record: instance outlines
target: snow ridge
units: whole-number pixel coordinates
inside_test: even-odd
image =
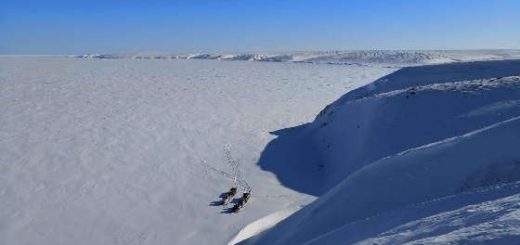
[[[509,76],[511,77],[488,79],[482,79],[466,81],[460,81],[448,83],[431,83],[427,85],[419,86],[387,92],[373,95],[377,97],[395,96],[400,94],[409,93],[414,94],[418,92],[429,91],[457,91],[467,93],[478,92],[476,91],[504,87],[514,87],[520,85],[520,76]]]
[[[488,61],[481,62],[434,65],[404,68],[373,83],[350,92],[322,110],[313,122],[297,132],[296,138],[301,142],[311,142],[313,153],[320,155],[319,159],[307,162],[310,166],[318,162],[320,171],[313,176],[329,190],[315,201],[263,233],[242,243],[246,244],[369,244],[476,243],[519,244],[520,216],[518,202],[518,184],[513,184],[516,191],[509,191],[509,183],[520,182],[520,134],[520,65],[519,61]],[[419,205],[427,207],[423,209],[414,208]],[[484,195],[480,188],[486,188]]]
[[[354,51],[324,51],[294,52],[274,52],[270,53],[266,52],[250,53],[199,53],[177,54],[151,53],[119,54],[86,54],[75,57],[82,58],[111,59],[125,58],[134,59],[204,59],[230,61],[283,62],[305,63],[328,64],[356,65],[371,64],[382,64],[393,66],[432,64],[467,61],[488,60],[520,59],[520,50],[471,50],[467,51],[455,50],[438,50],[426,51],[404,50],[358,50]]]

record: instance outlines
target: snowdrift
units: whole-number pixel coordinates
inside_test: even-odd
[[[271,52],[235,53],[198,53],[176,54],[152,53],[114,54],[88,54],[76,56],[80,58],[88,58],[111,59],[120,58],[143,59],[209,59],[218,60],[241,61],[280,62],[314,63],[321,64],[335,64],[352,65],[375,64],[383,64],[391,66],[405,66],[425,64],[434,64],[452,62],[483,60],[499,60],[520,58],[520,50],[452,50],[448,51],[444,50],[420,51],[408,50],[358,50],[356,51],[319,51],[297,52]]]
[[[279,135],[266,149],[263,154],[295,148],[304,149],[305,156],[290,157],[300,151],[292,150],[280,160],[271,154],[269,160],[278,164],[288,164],[281,170],[260,160],[259,166],[275,173],[282,183],[303,192],[309,191],[305,185],[283,181],[287,179],[296,180],[302,169],[306,169],[304,177],[327,192],[318,199],[269,230],[242,243],[267,244],[345,244],[358,242],[371,244],[438,241],[480,242],[489,240],[511,243],[520,241],[520,214],[518,210],[518,184],[506,185],[520,180],[520,88],[520,61],[495,61],[448,64],[405,68],[349,93],[325,108],[312,123]],[[408,222],[418,222],[429,217],[437,219],[430,230],[415,231]],[[498,205],[503,212],[483,211],[474,218],[467,210],[477,209],[486,201],[489,206]],[[478,188],[496,186],[497,191],[488,190],[484,192]],[[413,206],[421,203],[426,207],[418,211]],[[434,202],[433,200],[454,196],[447,201]],[[464,224],[470,221],[471,225],[465,231]],[[456,236],[450,232],[460,232]]]
[[[403,244],[408,242],[419,244],[461,244],[474,243],[497,244],[517,244],[520,231],[518,224],[518,210],[520,206],[520,182],[493,186],[429,201],[408,206],[381,215],[375,216],[356,222],[350,223],[316,238],[304,244],[349,244],[353,243],[364,244]]]

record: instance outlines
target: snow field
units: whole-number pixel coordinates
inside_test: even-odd
[[[0,57],[0,216],[0,244],[226,244],[248,223],[281,209],[310,202],[315,198],[284,187],[272,173],[263,171],[255,164],[265,146],[273,137],[268,132],[311,120],[322,107],[350,89],[358,87],[394,70],[388,68],[327,66],[323,65],[204,61],[200,60],[125,60],[77,59],[54,57]],[[226,145],[230,147],[232,157],[239,162],[241,177],[253,188],[253,196],[246,209],[236,215],[222,214],[222,208],[210,204],[233,185],[233,180],[224,173],[234,173],[223,152]]]

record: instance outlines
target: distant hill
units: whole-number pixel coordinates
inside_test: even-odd
[[[356,51],[320,51],[298,52],[263,52],[241,53],[187,53],[179,54],[157,53],[139,53],[117,54],[88,54],[77,56],[79,58],[92,58],[109,59],[120,58],[143,59],[206,59],[221,60],[244,61],[277,62],[299,62],[325,64],[344,64],[348,65],[365,64],[410,65],[419,64],[434,64],[450,62],[485,60],[520,59],[520,50],[433,50],[429,51],[409,50],[358,50]]]

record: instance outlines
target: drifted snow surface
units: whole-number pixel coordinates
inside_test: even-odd
[[[405,68],[379,79],[373,83],[348,93],[324,109],[313,122],[285,132],[267,146],[266,151],[278,152],[288,148],[287,154],[307,153],[309,157],[290,158],[285,159],[312,159],[305,162],[289,162],[282,168],[267,164],[263,166],[277,173],[282,182],[296,190],[307,191],[308,187],[295,181],[291,169],[318,165],[321,171],[317,173],[301,173],[318,185],[326,192],[319,198],[270,229],[241,243],[248,244],[409,244],[453,243],[520,244],[520,208],[519,204],[520,158],[520,61],[494,61],[485,62],[461,63]]]
[[[349,244],[353,243],[362,244],[476,244],[518,244],[520,229],[519,219],[520,213],[520,182],[508,183],[475,190],[408,206],[379,215],[374,216],[342,226],[304,244]]]
[[[270,228],[293,213],[299,209],[299,207],[286,208],[288,209],[278,211],[261,218],[249,224],[242,229],[228,244],[236,244],[256,235],[265,230]]]
[[[511,59],[518,53],[511,51],[433,52],[399,51],[356,51],[358,52],[257,54],[204,54],[171,57],[160,55],[131,56],[93,57],[98,58],[137,58],[133,59],[72,59],[52,57],[0,57],[0,123],[0,244],[267,244],[383,244],[478,243],[519,244],[520,219],[519,209],[520,171],[520,61],[473,62],[428,66],[415,66],[420,64],[483,59]],[[231,187],[235,175],[242,188],[251,186],[254,195],[244,210],[237,214],[227,214],[225,208],[216,205],[220,195]],[[224,149],[229,149],[235,163],[228,163]],[[352,64],[359,61],[363,63],[343,66],[323,65],[319,63]],[[355,89],[328,106],[330,102],[351,89]],[[234,62],[219,62],[204,59],[239,60]],[[394,67],[414,65],[397,71]],[[241,61],[283,61],[278,63]]]
[[[197,60],[78,59],[49,57],[0,57],[0,244],[12,245],[35,244],[226,244],[247,224],[272,213],[309,203],[314,197],[290,189],[281,184],[274,174],[262,170],[256,164],[265,146],[274,137],[268,132],[309,122],[326,105],[347,91],[363,85],[395,70],[389,68],[278,63],[224,62]],[[228,145],[241,176],[253,189],[253,196],[247,207],[238,214],[227,214],[221,206],[213,206],[221,194],[233,185],[234,168],[228,164],[223,150]]]

